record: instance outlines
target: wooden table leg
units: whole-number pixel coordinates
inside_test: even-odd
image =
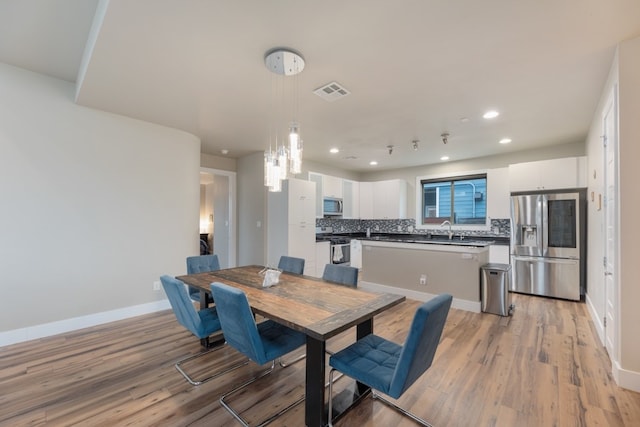
[[[315,339],[307,336],[306,352],[305,417],[305,425],[308,427],[323,427],[327,425],[327,412],[325,409],[325,389],[324,385],[325,377],[325,353],[326,345],[325,341]]]

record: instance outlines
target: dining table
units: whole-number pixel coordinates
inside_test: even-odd
[[[188,285],[199,288],[201,292],[201,304],[207,304],[204,294],[210,291],[210,283],[219,282],[241,289],[246,295],[253,312],[305,334],[306,338],[305,395],[305,425],[309,427],[325,427],[328,423],[328,410],[325,402],[326,356],[326,343],[328,339],[341,333],[352,327],[356,328],[357,340],[373,332],[373,318],[378,314],[404,301],[405,296],[388,293],[378,293],[356,288],[347,287],[310,276],[292,274],[285,272],[280,273],[278,283],[268,287],[263,286],[265,267],[257,265],[250,265],[180,276],[175,277]],[[338,412],[334,418],[339,418],[347,409],[369,393],[369,388],[363,384],[358,383],[346,404],[338,405]]]

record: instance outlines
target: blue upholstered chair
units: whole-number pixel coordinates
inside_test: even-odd
[[[334,264],[326,264],[325,267],[322,278],[327,281],[351,287],[357,287],[358,275],[358,269],[354,267]]]
[[[227,343],[256,363],[262,365],[271,362],[271,367],[259,375],[234,388],[220,397],[220,404],[235,417],[239,422],[248,427],[248,424],[224,399],[245,388],[252,383],[272,372],[275,367],[275,360],[301,346],[306,343],[306,336],[302,333],[294,330],[270,320],[256,324],[255,320],[245,293],[238,289],[221,283],[213,282],[210,287],[215,301],[223,332]],[[302,397],[258,425],[265,425],[304,400],[304,395]]]
[[[220,269],[220,266],[218,256],[214,254],[215,255],[209,255],[191,256],[186,258],[187,270],[187,274],[192,274],[211,271],[215,271]],[[197,288],[189,286],[189,296],[193,301],[200,302],[200,290]]]
[[[285,272],[302,275],[304,272],[305,259],[301,258],[292,257],[283,255],[280,258],[278,265],[278,269],[279,269]]]
[[[160,279],[165,292],[175,315],[179,323],[200,339],[208,337],[212,334],[221,330],[221,326],[215,306],[197,311],[189,298],[185,289],[184,283],[168,275],[163,275]],[[182,364],[197,358],[212,351],[216,351],[223,347],[217,347],[180,360],[175,365],[176,369],[184,376],[187,381],[193,385],[199,385],[241,366],[245,365],[249,362],[244,359],[241,363],[235,364],[229,369],[212,375],[202,380],[196,380],[189,376],[182,368]]]
[[[406,341],[402,346],[373,334],[368,335],[330,357],[329,364],[332,368],[329,377],[329,425],[332,426],[332,385],[334,372],[339,371],[361,383],[371,387],[373,397],[389,405],[424,426],[431,426],[426,421],[400,407],[381,396],[376,391],[397,399],[431,366],[446,320],[452,301],[452,295],[442,294],[419,306],[415,314]]]

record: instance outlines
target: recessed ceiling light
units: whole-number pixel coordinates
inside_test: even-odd
[[[334,147],[335,148],[331,148],[330,151],[329,149],[330,153],[334,154],[339,153],[339,149]]]
[[[224,156],[225,155],[229,153],[229,150],[227,149],[222,149],[221,152]]]
[[[460,120],[462,123],[466,123],[469,122],[469,118],[465,117],[461,117]]]
[[[507,144],[512,142],[513,141],[509,138],[504,138],[499,141],[500,144]]]
[[[500,115],[499,111],[491,110],[484,113],[483,118],[488,119],[492,119]]]
[[[372,166],[375,166],[379,163],[376,161],[371,161],[369,164]]]
[[[443,156],[439,159],[442,161],[444,161],[449,160],[449,156]]]

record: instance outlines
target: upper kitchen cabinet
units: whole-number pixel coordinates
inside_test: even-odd
[[[342,199],[343,197],[343,180],[344,179],[327,175],[323,175],[323,197],[339,198]]]
[[[510,197],[509,174],[509,168],[505,167],[504,168],[492,169],[487,170],[487,215],[489,218],[500,219],[510,218]]]
[[[526,191],[565,189],[586,187],[587,180],[586,173],[586,157],[572,157],[540,161],[532,162],[520,163],[509,165],[509,183],[511,192]]]
[[[407,216],[407,185],[406,181],[399,179],[364,183],[360,183],[360,217],[363,219],[405,219]]]
[[[355,181],[345,179],[342,180],[343,190],[343,218],[348,219],[356,219],[360,218],[360,183]]]
[[[315,189],[316,187],[315,196],[315,218],[323,218],[323,175],[318,173],[312,172],[308,172],[308,181],[315,183]]]

